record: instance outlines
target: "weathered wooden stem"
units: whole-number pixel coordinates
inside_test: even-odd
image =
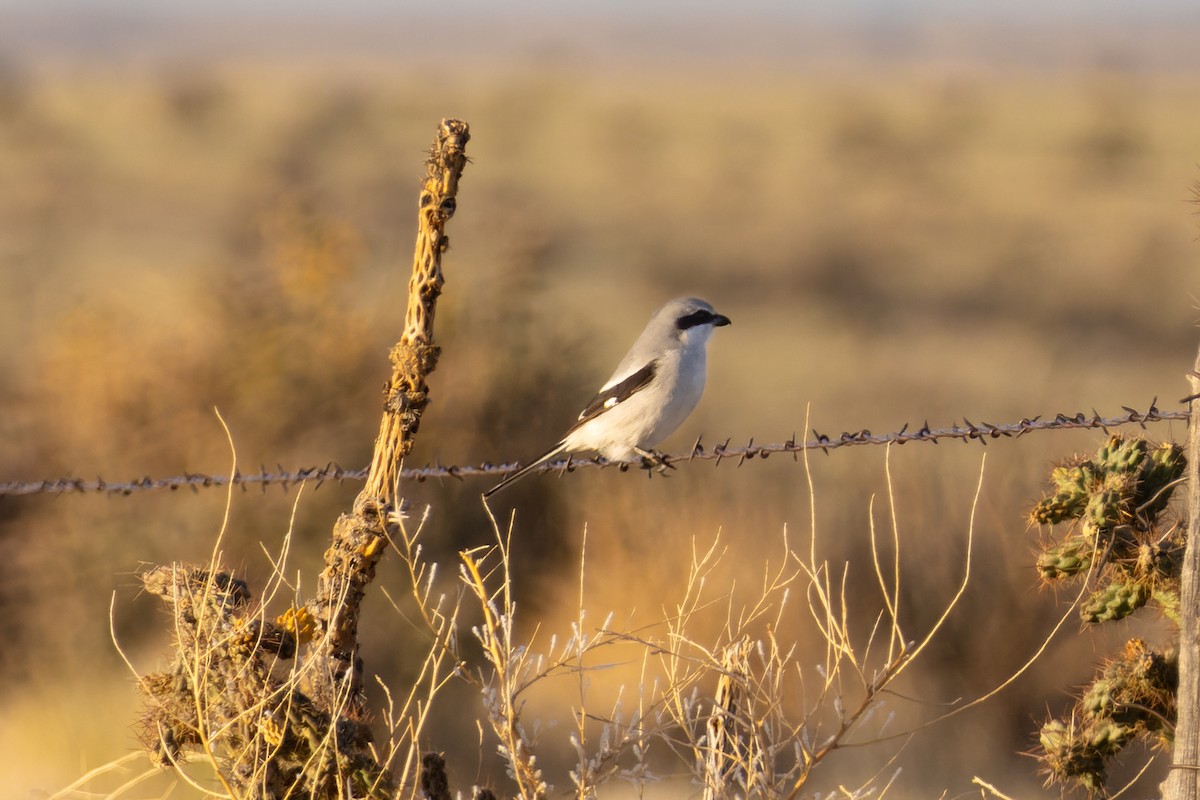
[[[1177,715],[1171,771],[1162,786],[1164,800],[1198,800],[1200,796],[1200,534],[1200,417],[1195,396],[1200,394],[1200,353],[1189,379],[1193,398],[1190,404],[1191,414],[1188,431],[1187,460],[1188,535],[1181,578],[1180,601],[1179,683],[1177,693]]]

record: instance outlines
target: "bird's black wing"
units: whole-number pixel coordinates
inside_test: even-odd
[[[623,402],[647,386],[655,376],[657,369],[657,363],[652,361],[623,380],[603,390],[592,399],[580,414],[578,420],[570,429],[572,431],[593,418]]]
[[[568,431],[568,435],[583,424],[628,399],[649,384],[656,374],[657,368],[656,362],[651,362],[625,379],[597,394],[581,413],[578,420]],[[483,494],[486,499],[511,483],[519,479],[564,452],[565,446],[561,440],[556,446],[506,478]]]

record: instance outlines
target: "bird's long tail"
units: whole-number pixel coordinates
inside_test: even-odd
[[[483,494],[483,498],[488,498],[510,484],[520,479],[565,451],[565,444],[561,442],[554,447],[514,473],[508,476]]]

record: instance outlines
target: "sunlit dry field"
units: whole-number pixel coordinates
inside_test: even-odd
[[[1017,419],[1178,403],[1196,350],[1197,230],[1192,185],[1197,179],[1200,79],[1111,69],[1048,72],[911,70],[831,75],[723,71],[589,72],[536,64],[428,79],[402,70],[229,64],[164,70],[65,68],[0,75],[0,480],[228,474],[235,451],[239,469],[366,464],[376,430],[388,348],[400,331],[423,153],[442,117],[463,117],[473,127],[437,324],[443,351],[414,461],[453,464],[526,460],[554,442],[662,300],[699,294],[733,319],[712,341],[706,399],[664,450],[681,453],[695,442],[779,442],[794,435]],[[963,576],[968,528],[974,542],[967,593],[896,699],[896,733],[994,688],[1029,658],[1066,607],[1031,568],[1039,532],[1026,521],[1054,460],[1095,447],[1105,434],[1048,432],[988,443],[863,447],[793,458],[682,465],[666,479],[595,469],[530,479],[492,504],[503,525],[510,519],[519,628],[544,640],[576,619],[581,596],[590,620],[637,630],[663,619],[681,596],[694,549],[729,548],[709,580],[713,597],[749,598],[789,547],[848,565],[850,602],[866,633],[880,604],[869,553],[872,525],[900,541],[902,616],[915,635],[932,624]],[[310,589],[331,524],[359,488],[352,483],[288,489],[0,499],[3,562],[0,729],[5,795],[55,789],[133,749],[137,696],[109,630],[138,669],[154,668],[168,638],[164,616],[138,589],[139,569],[176,560],[205,563],[224,524],[224,558],[260,586],[290,528],[289,577]],[[1039,724],[1128,635],[1163,636],[1150,617],[1098,635],[1070,623],[1037,665],[993,700],[915,735],[890,767],[887,746],[839,751],[813,775],[812,792],[861,783],[882,768],[898,797],[960,796],[978,774],[1016,796],[1038,796],[1041,780],[1028,757]],[[457,550],[495,541],[478,493],[491,483],[477,479],[402,487],[427,519],[424,538],[452,593]],[[456,688],[427,734],[427,747],[445,752],[457,790],[506,780],[476,726],[478,698]],[[363,654],[368,672],[401,687],[413,666],[414,628],[381,596],[369,602]],[[532,695],[528,715],[559,724],[541,734],[546,770],[562,789],[580,683],[569,679]],[[598,707],[611,708],[614,687],[638,683],[640,663],[619,664],[593,678]],[[799,589],[781,623],[804,666],[806,609]],[[403,596],[400,568],[385,558],[378,584]],[[1181,438],[1182,426],[1157,424],[1146,435]],[[729,603],[705,623],[717,635]]]

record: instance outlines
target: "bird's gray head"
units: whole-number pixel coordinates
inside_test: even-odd
[[[679,338],[695,338],[706,339],[715,327],[730,325],[730,318],[718,313],[707,301],[691,297],[672,299],[655,313],[654,323],[673,328],[674,335]]]

